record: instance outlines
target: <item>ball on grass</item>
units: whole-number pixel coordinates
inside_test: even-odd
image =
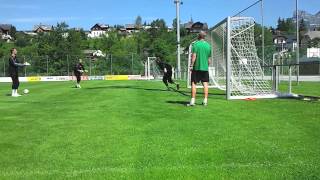
[[[29,92],[29,90],[27,89],[25,89],[23,90],[24,94],[28,94]]]

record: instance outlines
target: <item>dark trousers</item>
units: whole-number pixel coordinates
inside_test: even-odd
[[[81,79],[81,73],[75,72],[74,73],[75,77],[76,75],[77,83],[80,83]]]
[[[12,89],[18,89],[19,87],[19,83],[20,85],[19,80],[19,78],[17,74],[15,75],[11,75],[12,83]]]
[[[173,84],[174,84],[173,80],[172,79],[172,72],[168,71],[170,72],[164,73],[163,79],[163,83],[167,86],[168,86],[168,83]]]

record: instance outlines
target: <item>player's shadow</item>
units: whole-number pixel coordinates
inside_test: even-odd
[[[100,89],[130,89],[143,90],[147,91],[162,92],[175,92],[180,94],[184,96],[190,96],[191,92],[189,91],[176,90],[175,88],[169,87],[169,89],[165,89],[151,88],[145,88],[137,86],[96,86],[98,87],[93,87],[85,88],[89,90]],[[216,93],[209,93],[210,96],[225,96],[226,94],[222,92],[223,93],[218,92]],[[198,90],[197,94],[203,95],[203,92],[199,92]]]
[[[85,88],[88,89],[134,89],[141,90],[156,91],[167,91],[169,90],[162,89],[158,89],[144,88],[136,86],[98,86],[100,87],[95,87]]]
[[[190,102],[186,101],[166,101],[166,103],[173,104],[177,104],[185,106],[188,106],[186,105]]]
[[[164,92],[169,90],[162,89],[158,89],[144,88],[136,86],[98,86],[100,87],[96,87],[86,88],[87,89],[92,89],[90,90],[95,89],[134,89],[139,90],[154,91],[160,91]]]

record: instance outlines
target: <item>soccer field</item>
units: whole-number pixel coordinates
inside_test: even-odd
[[[73,88],[74,82],[51,82],[21,83],[20,92],[25,88],[30,89],[30,94],[15,98],[9,96],[11,83],[0,83],[0,179],[62,179],[66,178],[85,179],[320,179],[320,102],[314,102],[290,99],[267,99],[252,101],[237,100],[227,101],[223,92],[215,90],[210,91],[208,106],[187,107],[183,105],[189,101],[189,90],[182,87],[182,92],[166,91],[161,81],[87,81],[82,83],[82,89]],[[301,83],[300,86],[293,85],[293,92],[320,96],[320,83]],[[201,104],[202,96],[200,93],[196,103]]]

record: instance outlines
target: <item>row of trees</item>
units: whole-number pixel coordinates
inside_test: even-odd
[[[105,54],[112,54],[113,60],[125,59],[129,56],[134,55],[135,61],[139,61],[142,67],[143,65],[143,61],[149,56],[157,56],[175,66],[176,58],[176,32],[174,31],[169,32],[166,23],[163,19],[156,19],[150,23],[151,29],[147,30],[142,30],[139,32],[131,34],[126,34],[120,33],[115,29],[107,34],[109,35],[94,39],[88,38],[83,30],[70,29],[65,22],[58,23],[50,33],[40,33],[34,37],[21,32],[15,32],[15,41],[12,43],[7,43],[0,40],[0,58],[9,55],[9,52],[12,47],[17,47],[20,56],[35,57],[47,57],[51,62],[55,62],[52,68],[55,69],[62,69],[66,61],[74,61],[78,58],[85,58],[84,50],[100,50]],[[194,38],[194,35],[185,33],[187,31],[182,28],[182,46],[188,47],[190,40]],[[142,27],[142,19],[139,15],[134,23],[138,27]],[[45,64],[42,62],[35,62],[34,65],[39,64],[39,66]],[[67,55],[70,57],[78,57],[71,59],[66,59]]]

